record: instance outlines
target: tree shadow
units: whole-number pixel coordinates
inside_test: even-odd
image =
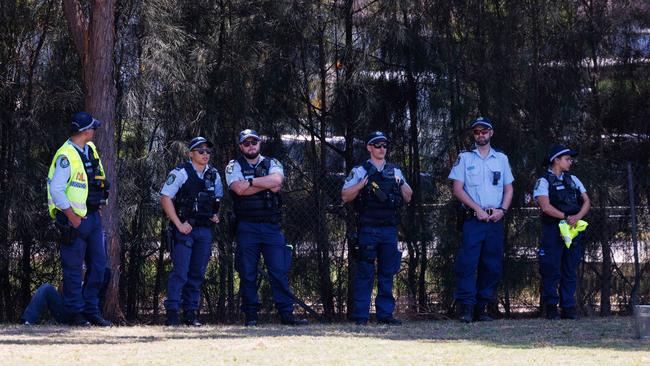
[[[271,323],[252,328],[235,325],[209,325],[201,328],[148,326],[144,327],[86,328],[77,328],[62,326],[36,326],[32,327],[10,326],[0,328],[0,345],[29,345],[34,346],[64,344],[103,344],[152,343],[170,340],[211,340],[245,338],[302,337],[315,337],[370,338],[399,341],[437,342],[465,341],[494,347],[527,349],[553,347],[597,348],[624,351],[650,350],[650,341],[635,339],[632,324],[632,317],[611,317],[607,318],[589,318],[576,321],[549,321],[538,319],[514,320],[500,320],[491,322],[464,324],[454,321],[408,321],[401,327],[371,324],[366,326],[358,326],[350,323],[316,324],[303,327],[290,327]]]

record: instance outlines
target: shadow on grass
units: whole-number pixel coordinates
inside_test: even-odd
[[[650,342],[633,339],[632,319],[628,317],[612,317],[610,318],[591,318],[574,321],[549,321],[537,319],[515,320],[502,320],[486,323],[463,324],[453,321],[425,321],[407,322],[401,327],[380,326],[372,324],[364,327],[345,323],[299,327],[288,327],[275,324],[264,324],[256,328],[218,325],[199,328],[189,328],[185,327],[173,328],[156,326],[144,327],[119,327],[107,329],[97,328],[74,328],[62,326],[40,326],[32,327],[10,326],[0,327],[0,345],[17,345],[98,344],[150,343],[172,340],[209,340],[272,337],[303,337],[372,338],[386,340],[428,342],[432,344],[452,342],[469,342],[497,347],[529,349],[534,348],[561,347],[596,348],[624,351],[650,350]]]

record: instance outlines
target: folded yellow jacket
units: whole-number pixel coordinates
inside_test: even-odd
[[[565,220],[561,220],[559,224],[558,223],[560,233],[567,248],[570,248],[572,241],[580,232],[585,231],[588,225],[587,221],[580,220],[576,222],[575,226],[571,227]]]

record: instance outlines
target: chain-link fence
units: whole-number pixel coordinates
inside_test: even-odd
[[[354,263],[350,256],[347,233],[354,228],[354,210],[341,202],[340,191],[345,178],[344,173],[319,172],[310,165],[284,156],[279,159],[284,162],[286,180],[283,193],[283,227],[287,242],[295,248],[289,279],[296,296],[330,320],[345,319],[352,290],[349,285]],[[584,261],[580,268],[577,295],[582,314],[605,314],[628,311],[635,285],[640,304],[650,302],[650,248],[649,241],[650,209],[646,206],[635,207],[639,269],[636,279],[631,205],[625,203],[628,197],[626,175],[619,175],[620,181],[608,187],[610,195],[602,200],[602,188],[585,179],[585,184],[599,198],[592,200],[592,209],[585,219],[590,224],[584,240]],[[402,266],[396,278],[395,294],[398,312],[425,317],[450,316],[453,310],[454,268],[455,256],[461,241],[459,205],[450,197],[449,184],[443,177],[423,183],[432,176],[422,174],[421,186],[429,190],[419,204],[413,203],[403,209],[398,241],[402,256]],[[160,179],[147,170],[144,159],[124,168],[136,175],[121,185],[123,197],[130,197],[120,202],[122,215],[122,258],[120,296],[127,319],[134,321],[148,321],[163,313],[167,277],[171,266],[169,255],[161,246],[165,221],[158,202]],[[535,315],[539,308],[539,271],[537,256],[540,234],[539,210],[529,201],[510,208],[506,217],[506,236],[503,277],[497,295],[498,311],[505,316]],[[215,243],[203,290],[202,313],[211,321],[231,322],[239,319],[238,275],[234,270],[234,239],[232,234],[231,199],[227,194],[223,201],[223,219],[214,232]],[[61,277],[55,228],[47,226],[48,219],[43,218],[41,230],[26,232],[24,237],[15,236],[10,249],[10,270],[14,294],[28,294],[44,281],[59,285]],[[272,294],[267,280],[260,275],[260,289],[263,314],[273,314]],[[8,319],[17,319],[29,296],[18,296],[14,313],[6,315]],[[27,240],[30,244],[30,253],[23,253]]]

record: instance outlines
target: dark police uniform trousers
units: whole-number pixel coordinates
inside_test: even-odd
[[[199,304],[201,287],[204,279],[204,275],[211,255],[212,245],[212,234],[211,227],[207,226],[193,226],[192,231],[187,235],[183,234],[174,227],[174,236],[175,242],[171,253],[173,268],[168,280],[168,286],[167,297],[164,304],[166,310],[178,311],[180,307],[185,311],[195,311],[199,309]]]
[[[455,272],[457,280],[456,300],[467,305],[486,305],[492,301],[494,292],[502,273],[502,264],[504,233],[504,224],[503,219],[497,222],[484,222],[474,217],[465,220],[463,226],[463,242],[456,258]]]
[[[542,301],[544,304],[555,305],[559,304],[563,308],[575,307],[576,303],[574,296],[577,284],[577,270],[583,254],[582,237],[582,233],[572,240],[571,246],[567,249],[559,230],[558,223],[551,223],[543,222],[542,226],[541,245],[538,252],[539,257],[540,273],[542,280]],[[558,284],[559,286],[559,296],[558,293]]]
[[[241,311],[245,314],[255,314],[259,309],[260,304],[258,296],[257,279],[259,258],[262,254],[267,268],[275,305],[279,314],[288,314],[293,312],[293,296],[288,284],[288,271],[291,265],[292,255],[291,247],[286,245],[284,235],[279,224],[275,223],[259,223],[241,220],[237,225],[236,238],[237,242],[235,264],[240,277],[240,290],[242,298]]]
[[[73,230],[72,240],[70,244],[61,244],[60,253],[63,276],[63,295],[65,311],[70,314],[84,313],[90,315],[101,314],[99,307],[99,296],[104,280],[104,274],[107,262],[105,245],[100,213],[96,211],[87,213],[86,218],[81,220],[80,226]],[[63,213],[58,212],[56,218],[60,225],[69,225],[68,220]],[[87,269],[86,280],[82,287],[83,278],[82,273],[84,261]]]
[[[395,300],[393,296],[393,277],[399,271],[401,260],[401,253],[397,247],[397,228],[393,226],[361,226],[358,239],[360,248],[367,247],[369,251],[376,253],[377,263],[377,295],[375,301],[377,319],[386,319],[392,317],[395,306]],[[357,264],[357,268],[354,279],[354,291],[352,319],[357,320],[367,320],[369,316],[370,300],[375,278],[375,261],[359,260]]]

